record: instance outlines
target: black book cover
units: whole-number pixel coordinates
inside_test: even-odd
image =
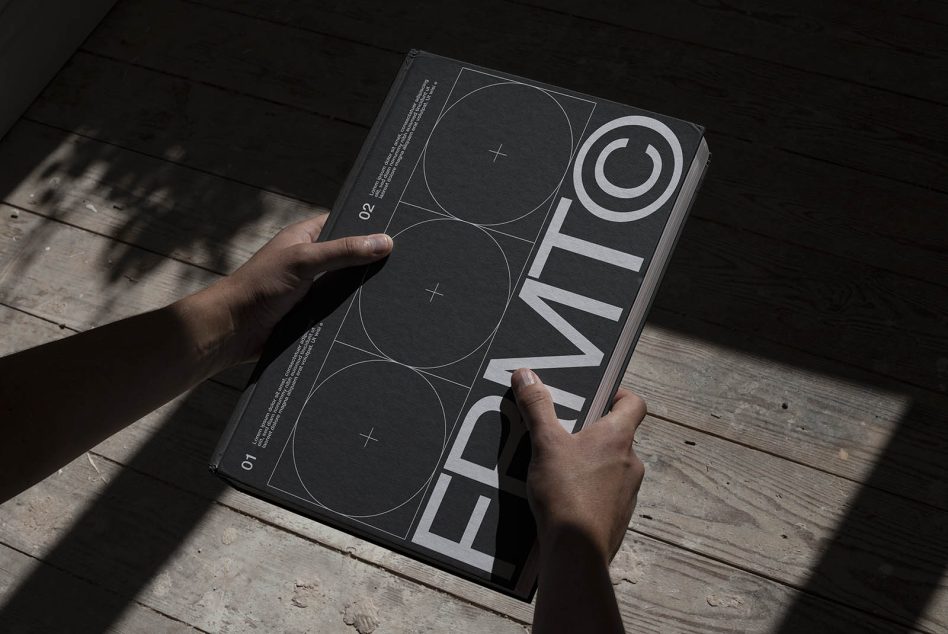
[[[423,52],[411,52],[402,67],[319,239],[387,231],[394,238],[393,254],[380,264],[321,277],[308,297],[277,327],[213,458],[211,468],[239,489],[524,600],[532,598],[536,581],[535,527],[524,492],[530,445],[509,389],[510,372],[519,367],[532,367],[552,390],[562,424],[573,431],[602,414],[621,376],[668,257],[655,257],[663,239],[669,254],[682,224],[668,222],[677,208],[683,217],[704,167],[701,126]],[[694,182],[686,202],[679,199],[689,178]]]

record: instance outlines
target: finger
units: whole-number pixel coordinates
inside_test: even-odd
[[[393,245],[391,237],[385,234],[374,234],[366,236],[351,236],[325,242],[299,244],[286,249],[295,266],[295,273],[302,279],[310,279],[321,273],[342,268],[366,264],[376,261],[386,256],[391,252]]]
[[[626,397],[634,393],[629,390],[623,387],[619,387],[616,392],[613,398],[613,402]]]
[[[555,411],[551,394],[532,370],[522,368],[514,372],[511,378],[511,384],[519,410],[533,441],[541,442],[560,433],[566,433],[559,423]]]
[[[329,213],[320,213],[320,214],[296,223],[293,226],[295,230],[300,231],[306,234],[310,241],[315,242],[318,238],[329,217]]]
[[[610,412],[608,416],[619,427],[633,436],[647,413],[647,409],[645,401],[637,395],[624,389],[620,388],[617,392]]]
[[[291,224],[287,226],[278,233],[270,243],[282,247],[287,247],[295,244],[302,243],[315,242],[318,238],[328,218],[328,213],[322,213]]]

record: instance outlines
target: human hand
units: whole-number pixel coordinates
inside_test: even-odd
[[[542,557],[563,533],[578,534],[588,540],[607,564],[620,546],[635,506],[636,496],[644,476],[644,466],[633,450],[634,433],[646,414],[645,402],[639,397],[621,388],[616,395],[610,413],[575,434],[568,433],[558,421],[550,393],[532,370],[520,369],[511,376],[514,395],[531,439],[532,453],[527,482],[528,497],[537,525]]]
[[[277,322],[306,295],[315,277],[324,272],[352,266],[369,264],[385,257],[391,252],[394,241],[386,234],[346,237],[316,244],[327,217],[323,214],[289,225],[282,230],[233,273],[186,300],[199,305],[205,314],[218,316],[217,322],[227,333],[219,347],[220,369],[259,357],[263,346]],[[215,341],[222,338],[211,336],[207,340]],[[208,323],[214,323],[216,319],[207,319]]]

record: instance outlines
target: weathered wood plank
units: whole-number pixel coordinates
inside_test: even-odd
[[[339,551],[380,566],[520,620],[528,621],[533,617],[530,606],[431,568],[328,527],[315,523],[224,486],[222,480],[209,476],[206,466],[228,416],[236,402],[237,392],[209,381],[188,395],[160,408],[129,429],[109,439],[96,449],[97,453],[196,493],[210,500],[220,499],[224,504]],[[71,333],[36,317],[0,305],[0,329],[4,334],[0,355],[51,341],[66,333]],[[195,427],[189,430],[180,428],[182,424]],[[168,461],[169,454],[176,457]]]
[[[649,470],[632,528],[640,532],[791,585],[802,586],[829,544],[846,553],[847,565],[837,570],[835,578],[824,579],[820,589],[825,596],[895,620],[912,623],[916,616],[902,606],[915,606],[919,596],[929,596],[927,625],[936,631],[948,622],[948,578],[944,572],[948,557],[948,547],[937,537],[948,530],[948,515],[881,492],[863,493],[858,504],[854,503],[859,485],[651,417],[644,423],[638,449]],[[175,411],[174,416],[150,416],[133,429],[104,442],[96,452],[193,491],[200,478],[203,457],[210,453],[237,395],[218,385],[200,388]],[[382,562],[425,579],[424,566],[234,492],[222,497],[224,503],[372,561]],[[526,616],[510,610],[517,602],[495,602],[480,588],[437,575],[436,587],[456,589],[462,596],[520,618]],[[844,535],[834,534],[843,518],[854,513],[874,518]],[[168,463],[166,456],[176,451],[191,469]],[[881,595],[874,585],[883,580],[894,588]],[[151,460],[139,459],[141,447],[147,447]]]
[[[865,175],[767,148],[767,144],[754,144],[723,137],[715,140],[715,177],[709,180],[696,213],[735,224],[785,240],[833,251],[873,264],[906,272],[917,277],[939,279],[948,266],[943,236],[948,235],[948,217],[935,211],[945,204],[944,197],[927,190],[867,179]],[[326,90],[321,69],[330,68],[334,74],[342,64],[365,64],[365,47],[337,40],[341,47],[328,48],[320,35],[283,28],[285,38],[269,31],[281,27],[264,24],[258,38],[280,42],[283,49],[264,47],[273,59],[260,55],[257,47],[244,46],[228,55],[208,52],[220,48],[201,45],[201,35],[211,40],[226,39],[224,46],[236,46],[233,38],[225,38],[219,12],[203,10],[187,4],[191,32],[180,35],[179,45],[169,49],[162,31],[153,29],[153,19],[180,20],[182,9],[173,3],[146,4],[133,12],[120,6],[111,20],[88,45],[95,49],[199,79],[369,125],[398,62],[383,50],[373,65],[347,67],[357,83],[353,90]],[[298,60],[305,57],[307,68],[297,78],[282,74],[266,75],[266,68],[281,65],[280,59]],[[249,20],[224,13],[224,21],[231,19],[235,28]],[[707,204],[720,195],[722,204]],[[122,31],[119,37],[109,29]]]
[[[943,351],[946,341],[945,315],[937,308],[946,302],[945,288],[857,265],[830,255],[817,254],[774,240],[695,220],[690,221],[657,304],[677,312],[798,347],[852,365],[867,368],[935,390],[945,390]],[[224,97],[210,88],[101,59],[79,56],[47,93],[65,90],[67,76],[78,82],[69,94],[75,105],[88,100],[93,93],[117,82],[133,83],[147,94],[156,89],[155,98],[121,105],[117,99],[100,108],[88,107],[88,114],[106,126],[105,137],[121,137],[124,143],[161,157],[169,143],[176,148],[178,142],[193,145],[195,163],[214,169],[222,161],[220,143],[231,143],[240,126],[225,134],[226,123],[208,120],[210,143],[194,132],[191,124],[181,118],[188,108],[172,108],[168,102],[159,107],[164,95],[183,89],[204,95],[200,101],[216,102]],[[274,153],[275,172],[297,183],[296,189],[315,194],[312,179],[302,177],[303,167],[283,151]],[[257,100],[228,95],[230,115],[272,107]],[[80,110],[59,104],[56,114],[68,119]],[[269,179],[256,177],[248,164],[240,169],[257,184],[266,185]],[[298,139],[294,121],[288,121],[282,135]],[[162,131],[152,125],[156,107],[163,115]],[[122,124],[109,129],[105,117],[122,120]],[[199,106],[202,120],[214,112]],[[141,143],[138,134],[151,139]]]
[[[930,564],[933,562],[937,563],[941,555],[938,553],[934,553],[932,557],[929,558],[928,563]],[[932,575],[924,570],[922,572],[924,577],[926,575],[930,577]],[[930,572],[931,568],[928,568]],[[846,622],[851,622],[850,620]]]
[[[1,304],[15,307],[74,331],[84,330],[166,305],[219,279],[219,274],[184,264],[142,249],[96,236],[87,232],[0,204],[0,300]],[[246,384],[250,367],[238,367],[221,373],[215,379],[239,388]]]
[[[943,424],[948,398],[864,372],[844,369],[835,364],[774,345],[758,345],[755,355],[743,351],[739,334],[703,325],[701,336],[695,335],[693,322],[665,314],[660,325],[646,325],[623,380],[623,385],[645,396],[651,413],[860,483],[874,473],[872,486],[948,510],[945,456],[948,451],[948,428]],[[703,336],[713,328],[712,336]]]
[[[6,522],[0,528],[0,539],[121,592],[140,585],[139,601],[202,628],[247,627],[264,623],[272,629],[308,627],[323,631],[344,631],[343,619],[347,606],[372,604],[381,622],[395,631],[427,627],[442,631],[522,631],[515,623],[367,566],[357,559],[320,548],[306,540],[144,476],[99,457],[78,460],[4,507]],[[630,533],[617,560],[614,576],[623,617],[630,630],[652,632],[773,631],[782,617],[775,607],[788,605],[794,598],[792,589]],[[859,618],[868,631],[885,631],[887,624],[817,598],[803,596],[811,623],[839,629]],[[71,518],[46,526],[38,509],[52,509]],[[140,554],[146,544],[150,555]]]
[[[755,136],[758,144],[722,136],[713,138],[714,172],[706,184],[696,213],[789,241],[822,249],[926,279],[942,279],[948,276],[948,216],[939,212],[947,198],[929,190],[866,177],[863,173],[771,149],[771,126],[755,135],[745,121],[715,123],[698,117],[712,128],[742,137]],[[139,0],[122,4],[87,43],[85,49],[366,125],[371,123],[401,59],[398,55],[348,41],[179,3]],[[388,28],[393,21],[406,26],[420,37],[431,37],[427,13],[465,10],[445,3],[414,13],[387,3],[374,12],[358,11],[349,3],[332,8],[301,3],[255,3],[241,8],[293,26],[318,20],[318,28],[334,30],[336,23],[345,35],[375,45],[374,31],[397,34],[396,49],[420,45],[401,29]],[[559,71],[570,78],[571,63],[543,56],[525,73]],[[787,100],[771,91],[738,84],[770,111]],[[553,20],[562,31],[562,19],[534,11],[541,23],[542,40],[532,33],[529,46],[549,45],[545,20]],[[502,56],[510,42],[492,43],[498,65],[513,60]],[[380,23],[360,24],[360,30],[345,25],[351,16],[370,17]],[[702,103],[699,95],[688,95],[687,88],[676,84],[682,102]],[[500,2],[499,16],[525,9]],[[479,31],[473,53],[489,47]],[[536,20],[510,17],[512,24],[532,24]],[[869,100],[855,107],[876,108],[876,102]],[[246,40],[229,36],[234,32],[246,33]],[[292,22],[281,6],[290,14],[301,12]],[[489,13],[476,9],[482,21]],[[267,72],[276,67],[287,70],[279,73]],[[615,90],[608,84],[595,88]],[[377,16],[391,13],[387,21]]]
[[[128,258],[131,245],[219,272],[230,272],[245,261],[283,226],[327,210],[307,203],[91,139],[21,119],[0,144],[0,164],[11,166],[0,171],[1,201],[112,237],[123,244],[115,244],[117,266],[122,267]]]
[[[652,467],[651,486],[643,492],[639,510],[653,519],[638,526],[661,538],[788,583],[800,585],[832,535],[835,524],[849,511],[845,501],[856,492],[858,485],[765,455],[651,418],[640,446],[643,455]],[[852,542],[844,545],[855,554],[862,549],[881,553],[912,575],[900,585],[909,588],[913,579],[923,578],[936,585],[940,578],[941,564],[948,558],[928,532],[920,533],[914,517],[923,512],[911,503],[879,494],[874,504],[879,520],[862,534],[845,536]],[[202,469],[237,395],[217,386],[208,388],[213,396],[196,411],[181,409],[177,415],[189,419],[180,425],[189,434],[170,438],[166,446],[149,451],[154,465],[138,460],[134,468],[189,489],[197,474],[183,472],[180,461]],[[832,597],[868,609],[884,606],[887,617],[899,618],[898,610],[863,587],[839,584],[846,594]],[[121,434],[97,451],[120,462],[135,462],[127,436]],[[935,511],[929,511],[924,526],[939,535],[948,525]],[[68,226],[59,231],[88,236],[84,243],[108,241]],[[878,563],[853,556],[860,570],[876,570]],[[940,599],[931,602],[937,624],[945,607]],[[170,471],[162,466],[170,455],[177,455]],[[847,570],[856,579],[872,576]],[[733,474],[748,474],[740,483]],[[88,243],[82,251],[95,252]],[[683,445],[685,439],[696,445]],[[699,544],[696,535],[705,536]]]
[[[193,5],[146,0],[130,0],[117,7],[85,47],[116,57],[134,57],[138,62],[181,75],[215,69],[214,79],[240,91],[259,89],[264,97],[312,109],[332,93],[334,109],[323,114],[347,118],[364,109],[367,88],[382,89],[370,102],[372,114],[382,96],[401,54],[377,48],[375,60],[356,58],[350,43],[336,40],[330,50],[340,52],[335,64],[361,64],[345,68],[355,78],[327,90],[322,76],[305,68],[285,78],[271,71],[299,56],[307,58],[326,42],[324,35],[342,12],[345,23],[357,15],[363,27],[345,37],[372,46],[378,37],[401,37],[397,51],[422,48],[699,122],[716,131],[899,179],[948,191],[942,167],[948,147],[948,131],[941,125],[946,107],[781,65],[661,37],[498,0],[489,3],[425,2],[408,9],[370,3],[337,3],[334,10],[301,7],[303,3],[266,3],[269,21],[283,9],[297,18],[287,28]],[[227,39],[213,34],[241,33],[244,37]],[[220,45],[205,47],[206,37]]]
[[[901,607],[915,604],[917,596],[930,594],[928,624],[936,630],[948,624],[948,580],[944,573],[948,549],[937,537],[948,529],[948,513],[931,510],[890,495],[874,493],[853,508],[858,485],[650,417],[644,425],[638,448],[649,470],[633,529],[791,585],[802,586],[830,542],[847,553],[848,566],[837,571],[838,577],[825,580],[824,595],[901,622],[912,623],[915,616]],[[202,457],[209,454],[237,395],[223,387],[211,386],[198,390],[174,413],[178,420],[151,416],[132,432],[114,437],[96,449],[98,453],[189,489],[199,477]],[[279,525],[289,527],[370,561],[383,562],[415,578],[425,578],[424,566],[234,492],[222,497],[224,503]],[[438,574],[435,586],[458,591],[463,597],[519,617],[516,601],[490,601],[490,593]],[[856,532],[834,536],[842,517],[854,512],[875,517]],[[182,472],[181,466],[167,464],[166,455],[177,450],[195,473]],[[140,461],[134,451],[157,438],[158,447],[149,447],[152,462]],[[873,586],[882,579],[896,588],[883,596]],[[880,576],[886,565],[893,571]]]
[[[120,229],[111,236],[194,263],[219,269],[241,261],[250,254],[223,247],[226,239],[236,231],[269,234],[283,221],[317,210],[311,205],[193,170],[44,125],[21,120],[0,144],[0,164],[11,165],[0,173],[0,189],[6,202],[100,231],[106,226]],[[786,153],[766,150],[753,143],[723,138],[715,140],[713,176],[706,180],[693,215],[742,228],[800,246],[830,252],[861,263],[936,282],[948,278],[948,215],[937,212],[948,204],[948,196],[918,187],[866,178],[864,174]],[[136,204],[145,213],[131,214],[124,208]],[[322,160],[315,149],[310,161]],[[280,222],[261,219],[274,214]],[[335,125],[318,119],[316,125]]]
[[[54,324],[19,311],[0,305],[0,324],[5,334],[0,340],[0,356],[5,356],[73,333],[74,331],[67,329],[63,329]]]
[[[944,471],[938,449],[945,446],[945,428],[938,424],[937,412],[945,407],[944,398],[771,344],[757,343],[755,356],[735,351],[746,346],[743,336],[704,324],[702,337],[691,336],[696,324],[656,310],[660,324],[675,332],[647,326],[627,377],[627,384],[646,396],[656,413],[852,479],[861,480],[872,468],[898,429],[901,451],[887,455],[884,464],[889,475],[878,483],[887,490],[938,505],[944,504],[943,492],[936,485]],[[314,208],[290,199],[33,123],[21,122],[0,145],[0,161],[21,158],[31,167],[15,180],[0,175],[0,185],[11,202],[43,214],[223,273],[244,260],[284,224],[308,215]],[[119,260],[137,269],[138,249],[116,243]],[[782,411],[778,405],[788,399],[793,409]],[[774,364],[761,357],[783,360]],[[912,410],[910,401],[923,405]],[[67,286],[56,292],[72,292]]]
[[[688,0],[644,4],[609,0],[581,3],[559,0],[541,3],[525,1],[541,10],[556,10],[606,23],[628,27],[633,33],[643,31],[766,60],[927,99],[948,103],[948,50],[945,46],[943,25],[929,19],[920,19],[912,6],[873,4],[852,1],[836,2],[769,2],[765,9],[750,2],[707,3]],[[929,3],[931,17],[948,23],[948,12],[944,5]]]
[[[942,575],[948,550],[935,536],[948,529],[948,514],[882,493],[874,493],[855,510],[850,503],[859,485],[651,417],[645,426],[639,449],[650,468],[649,483],[641,496],[637,530],[789,584],[802,585],[829,543],[851,554],[851,564],[838,572],[846,578],[820,588],[824,595],[908,623],[912,616],[900,611],[898,606],[924,592],[930,593],[928,622],[940,628],[948,621],[948,595]],[[188,490],[208,486],[195,492],[212,500],[222,485],[203,476],[204,466],[236,398],[236,392],[210,384],[199,389],[181,405],[171,405],[96,449],[100,454]],[[359,555],[397,568],[401,574],[431,575],[425,568],[377,548],[358,549]],[[256,501],[250,509],[244,505],[249,498],[233,492],[226,500],[242,510],[276,523],[273,515],[294,517]],[[869,506],[876,519],[838,538],[833,533],[840,520],[853,513],[866,513]],[[893,567],[889,575],[903,591],[880,597],[872,585],[882,564]],[[352,547],[353,539],[321,527],[318,539],[341,550]],[[89,254],[101,250],[91,244],[108,240],[61,224],[59,232],[85,236],[81,250]],[[483,604],[485,592],[456,581],[439,583]],[[876,558],[862,553],[880,553]]]
[[[640,430],[637,448],[646,465],[648,482],[641,493],[635,526],[639,531],[796,586],[807,586],[809,590],[865,611],[930,631],[944,631],[948,626],[948,546],[940,536],[948,534],[948,514],[806,468],[794,466],[783,459],[747,449],[722,440],[649,419]],[[810,580],[818,564],[829,549],[841,560],[819,580]]]
[[[324,5],[270,3],[243,8],[294,27],[290,28],[186,4],[141,0],[122,4],[85,47],[107,55],[366,125],[371,123],[399,62],[397,54],[296,28],[321,16],[318,27],[332,30],[338,21],[345,35],[375,45],[377,26],[361,24],[358,32],[348,33],[347,15],[365,16],[391,13],[391,22],[403,23],[427,36],[429,29],[413,22],[413,14],[388,3],[369,13],[352,8],[351,3],[331,9]],[[770,149],[768,138],[756,135],[762,143],[750,143],[727,137],[714,139],[715,172],[705,187],[698,213],[767,234],[840,253],[877,266],[892,266],[918,277],[939,280],[948,269],[948,259],[931,256],[947,248],[948,217],[937,212],[947,200],[927,190],[869,178],[864,174]],[[384,34],[397,33],[404,51],[412,40],[400,29],[390,29],[385,19]],[[745,121],[733,128],[711,126],[746,138],[750,133]],[[500,14],[524,9],[501,2]],[[305,12],[292,22],[281,10]],[[553,69],[569,74],[561,60],[552,60]],[[450,4],[440,3],[432,11],[451,11]],[[722,204],[706,205],[720,191]],[[763,100],[771,99],[771,90],[753,96]],[[540,70],[550,71],[551,60],[544,58]],[[245,39],[229,37],[232,32],[246,33]],[[279,66],[281,73],[267,72]],[[184,28],[176,28],[187,17]]]
[[[317,123],[330,120],[293,108],[244,96],[98,57],[79,51],[24,116],[157,157],[184,164],[268,190],[287,193],[302,200],[330,206],[366,134],[367,128],[347,124],[329,125]]]
[[[75,631],[78,624],[83,624],[87,631],[178,633],[193,633],[196,629],[162,615],[155,611],[61,571],[6,546],[0,544],[0,610],[4,618],[4,631],[14,634],[42,631],[55,632]],[[9,602],[18,592],[18,586],[24,580],[36,576],[46,580],[48,592],[20,598],[10,606]],[[116,613],[120,615],[116,621],[104,623],[100,621],[101,614]]]
[[[948,280],[948,215],[941,211],[948,208],[948,195],[886,179],[877,179],[858,171],[808,159],[791,153],[770,150],[758,143],[720,137],[712,139],[714,157],[709,175],[704,182],[692,215],[771,237],[782,242],[829,253],[875,268],[880,268],[942,285]]]
[[[83,456],[37,486],[2,506],[1,541],[117,594],[208,631],[255,629],[340,632],[349,631],[346,621],[361,613],[392,630],[524,632],[522,625],[318,545],[297,536],[105,460],[87,455]],[[55,597],[58,589],[47,575],[33,573],[25,579],[12,599],[14,605],[27,604],[34,593],[45,591]],[[100,620],[119,618],[119,610],[97,615]]]
[[[694,634],[744,632],[853,632],[892,632],[894,627],[899,631],[914,632],[916,628],[899,626],[804,593],[798,594],[782,585],[770,583],[759,577],[745,574],[707,559],[696,559],[685,550],[668,548],[660,541],[639,534],[629,533],[616,559],[622,563],[619,569],[613,564],[613,583],[620,579],[616,592],[628,632],[687,632]],[[658,607],[652,599],[653,594],[664,598]],[[786,614],[787,606],[793,604],[792,614]]]
[[[110,23],[97,30],[83,46],[83,50],[161,70],[190,79],[250,94],[347,121],[371,124],[402,62],[404,54],[313,32],[290,28],[271,22],[244,17],[230,12],[177,1],[135,0],[119,4]]]
[[[786,244],[693,217],[686,226],[654,304],[658,307],[741,333],[750,351],[756,347],[748,338],[757,337],[896,378],[939,392],[948,392],[948,369],[944,352],[948,347],[948,288],[851,263],[826,253],[806,252]],[[661,323],[662,313],[655,313],[652,320]]]
[[[134,263],[123,263],[115,251],[126,246],[78,229],[24,212],[12,219],[10,206],[0,205],[3,221],[0,231],[0,303],[23,309],[50,321],[78,330],[83,330],[167,304],[184,295],[204,287],[219,276],[134,247]]]

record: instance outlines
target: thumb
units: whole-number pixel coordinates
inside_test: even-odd
[[[551,394],[532,370],[522,368],[514,372],[511,378],[511,383],[517,404],[525,425],[530,433],[531,441],[535,446],[549,441],[561,433],[567,433],[560,425],[556,415]]]
[[[294,272],[302,279],[311,279],[323,272],[370,263],[385,257],[391,252],[393,245],[392,238],[385,234],[373,234],[366,236],[350,236],[320,243],[303,243],[289,247],[288,251],[292,251],[292,257],[294,264]]]

